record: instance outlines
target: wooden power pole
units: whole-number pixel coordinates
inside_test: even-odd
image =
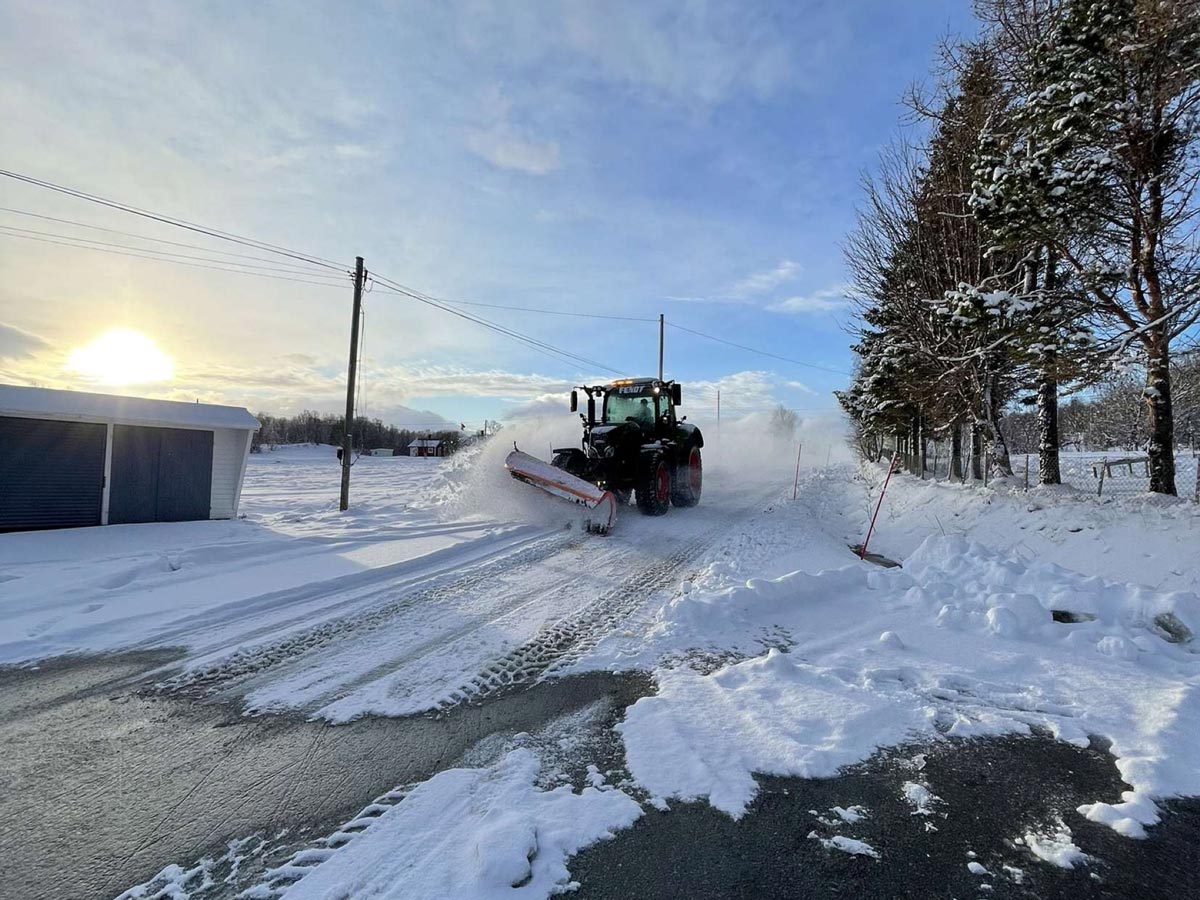
[[[658,379],[661,383],[663,379],[664,373],[663,359],[664,353],[664,315],[660,313],[659,320],[659,356]]]
[[[349,504],[350,471],[352,463],[352,434],[355,412],[355,390],[358,361],[359,337],[364,276],[364,262],[361,256],[356,259],[348,371],[346,404],[341,465],[340,510],[347,511]]]

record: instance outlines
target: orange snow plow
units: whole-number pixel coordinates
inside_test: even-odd
[[[574,504],[584,507],[592,512],[587,521],[587,531],[604,535],[611,529],[616,519],[617,503],[612,493],[515,448],[507,456],[505,465],[512,477]]]

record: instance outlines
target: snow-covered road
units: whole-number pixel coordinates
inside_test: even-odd
[[[226,622],[191,633],[188,670],[172,684],[244,696],[252,712],[299,710],[337,722],[365,714],[405,715],[472,699],[565,666],[654,600],[656,591],[671,588],[712,543],[762,506],[762,492],[724,496],[714,489],[708,503],[694,509],[674,512],[670,521],[644,519],[628,508],[618,532],[601,539],[580,532],[535,527],[475,531],[474,539],[419,561],[370,570],[358,577],[310,585],[283,598],[276,593],[240,603],[237,625]],[[278,601],[286,603],[291,618],[280,624],[273,609]],[[261,627],[252,622],[256,607],[271,624]],[[529,490],[514,482],[512,491]]]
[[[276,845],[301,848],[263,897],[341,898],[349,879],[364,898],[441,897],[451,877],[459,897],[546,896],[567,882],[569,856],[617,829],[632,829],[630,844],[681,853],[660,838],[674,821],[643,813],[699,802],[736,822],[762,812],[763,775],[800,780],[765,789],[789,823],[806,816],[778,799],[816,779],[836,778],[889,747],[954,756],[943,777],[968,781],[993,752],[1054,755],[1037,743],[1053,737],[1115,775],[1046,789],[995,829],[955,832],[987,842],[989,886],[1029,865],[1102,866],[1092,855],[1134,858],[1095,835],[1179,835],[1169,797],[1200,794],[1194,743],[1200,735],[1200,681],[1193,506],[1138,500],[1104,503],[1062,492],[1009,493],[895,479],[873,545],[905,566],[886,571],[852,557],[881,475],[869,465],[805,469],[796,502],[791,500],[792,457],[733,445],[727,466],[716,452],[701,506],[652,520],[626,509],[613,535],[598,539],[566,526],[570,508],[514,482],[485,453],[451,460],[362,459],[355,470],[354,509],[336,512],[336,465],[327,448],[290,448],[253,459],[240,521],[3,536],[0,540],[0,606],[9,627],[0,637],[0,661],[27,663],[63,654],[122,650],[175,655],[150,674],[155,696],[138,696],[138,733],[146,734],[159,709],[249,710],[239,754],[264,765],[254,734],[301,726],[333,734],[317,765],[306,750],[284,763],[346,795],[337,739],[376,722],[430,722],[491,708],[559,734],[603,720],[608,749],[559,773],[545,748],[569,740],[551,737],[531,754],[522,732],[486,737],[489,752],[436,751],[422,773],[447,770],[414,790],[375,785],[388,798],[353,835]],[[564,675],[619,672],[656,681],[654,696],[629,696],[627,709],[555,726],[553,710],[521,710],[521,698],[574,697]],[[898,847],[881,847],[866,810],[849,815],[816,813],[807,847],[869,867],[923,853],[919,828]],[[203,880],[214,870],[175,850],[180,864],[127,896],[227,897]],[[145,823],[148,834],[216,789],[175,771],[138,802],[175,810]],[[56,662],[42,676],[28,668],[16,679],[20,746],[37,747],[38,684],[55,684]],[[928,778],[885,766],[881,776],[907,804],[952,793]],[[196,812],[216,836],[226,820]],[[378,720],[434,710],[440,717]],[[53,741],[70,737],[70,721],[62,720]],[[17,759],[18,774],[46,768]],[[1069,753],[1057,777],[1072,778]],[[239,813],[243,829],[260,820]]]
[[[563,667],[653,600],[657,590],[673,587],[704,549],[762,507],[769,490],[711,486],[701,506],[652,520],[625,508],[616,532],[602,539],[582,533],[571,508],[471,461],[363,457],[354,468],[356,507],[345,515],[333,508],[338,470],[329,448],[299,447],[252,456],[243,502],[245,521],[188,523],[7,535],[0,543],[8,627],[0,639],[0,662],[19,662],[69,653],[183,647],[186,655],[161,671],[168,689],[224,698],[236,696],[255,712],[295,710],[342,722],[367,713],[402,715],[440,707]]]

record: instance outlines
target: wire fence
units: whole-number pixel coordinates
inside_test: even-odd
[[[1144,452],[1118,450],[1106,451],[1059,451],[1060,482],[1083,492],[1089,492],[1099,497],[1134,496],[1149,492],[1149,460]],[[937,444],[930,442],[923,461],[913,455],[901,454],[901,462],[908,471],[929,479],[942,481],[957,480],[951,478],[949,444]],[[1177,496],[1200,502],[1200,453],[1188,450],[1175,452]],[[1026,490],[1039,486],[1040,480],[1040,462],[1038,454],[1013,454],[1010,458],[1013,475],[1003,477],[1004,484]],[[991,452],[986,452],[975,467],[968,453],[962,461],[963,483],[986,486],[996,480]]]

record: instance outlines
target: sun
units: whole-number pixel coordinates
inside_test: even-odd
[[[171,381],[175,369],[171,358],[158,347],[150,337],[138,331],[126,328],[116,328],[103,333],[87,344],[71,350],[65,368],[89,381],[101,385],[119,386],[149,384]]]

